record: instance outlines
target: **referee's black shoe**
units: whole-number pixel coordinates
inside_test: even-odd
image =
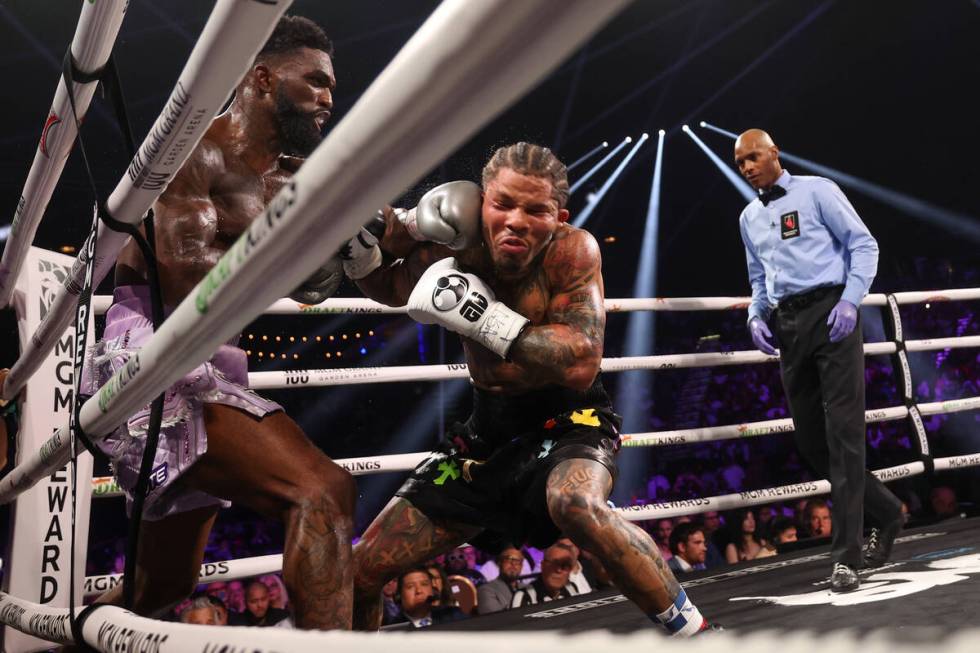
[[[867,540],[863,556],[863,568],[878,568],[887,563],[890,558],[895,541],[902,528],[904,521],[900,514],[895,520],[883,528],[872,528]]]
[[[855,569],[845,564],[837,563],[834,566],[830,582],[832,592],[839,593],[843,593],[857,590],[859,586],[859,579]]]

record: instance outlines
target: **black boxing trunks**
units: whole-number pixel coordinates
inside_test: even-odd
[[[446,519],[494,531],[516,545],[527,543],[541,547],[549,545],[561,534],[547,513],[546,484],[549,473],[561,462],[572,459],[594,460],[606,467],[615,480],[616,474],[615,454],[619,451],[621,418],[614,412],[599,377],[585,393],[554,386],[519,395],[507,396],[474,388],[474,409],[468,420],[451,426],[442,445],[420,464],[396,494],[407,500],[431,519]]]

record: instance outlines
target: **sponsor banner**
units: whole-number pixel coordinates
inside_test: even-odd
[[[282,569],[282,554],[273,554],[235,560],[201,564],[199,576],[199,583],[206,583],[241,579],[271,573],[279,573]],[[85,577],[84,585],[84,594],[86,598],[91,598],[99,595],[111,589],[123,581],[120,573]]]
[[[980,453],[975,454],[966,455],[934,459],[934,466],[936,470],[946,470],[980,466]]]
[[[924,464],[920,461],[872,471],[881,481],[888,482],[924,473]]]
[[[121,496],[124,494],[114,477],[99,477],[93,479],[92,490],[92,498],[99,498]]]
[[[67,643],[72,640],[67,610],[53,609],[6,594],[0,593],[0,624],[6,624],[12,628],[6,628],[4,651],[16,651],[46,649],[50,647],[49,642]]]
[[[15,596],[50,607],[67,607],[70,566],[71,509],[70,469],[64,466],[43,478],[32,488],[17,496],[14,511],[11,552],[5,568],[4,590]],[[18,464],[40,449],[42,457],[50,454],[60,446],[59,438],[51,436],[67,422],[73,405],[74,357],[74,329],[70,327],[62,333],[53,349],[27,383],[17,450]],[[14,303],[19,307],[18,324],[22,349],[36,329],[68,273],[71,257],[31,247],[16,290],[25,299]],[[86,451],[79,457],[76,520],[76,604],[80,604],[86,556],[90,506],[92,461],[90,454]],[[18,650],[43,646],[36,641],[31,645],[18,641]],[[53,624],[39,624],[38,628],[54,628]],[[89,315],[88,329],[94,328]]]

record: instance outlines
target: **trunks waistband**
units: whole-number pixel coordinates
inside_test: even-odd
[[[611,407],[611,401],[602,384],[598,374],[592,385],[585,391],[578,391],[556,385],[543,388],[519,395],[505,395],[491,392],[474,387],[472,420],[482,430],[504,431],[511,434],[532,430],[540,427],[548,419],[573,410],[589,407]]]

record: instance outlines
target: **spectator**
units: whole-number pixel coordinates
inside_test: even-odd
[[[731,564],[754,559],[763,548],[762,542],[756,535],[756,523],[753,511],[747,509],[734,512],[730,519],[725,518],[731,531],[731,541],[726,545],[725,556],[726,560]]]
[[[830,508],[825,500],[818,498],[807,500],[804,510],[804,518],[807,535],[810,537],[829,537],[832,532],[832,521]]]
[[[777,517],[772,522],[769,528],[769,535],[761,539],[763,546],[762,550],[757,554],[756,558],[773,556],[779,553],[779,545],[797,541],[797,529],[795,523],[790,519],[783,517]]]
[[[440,565],[434,563],[426,566],[426,569],[430,576],[433,590],[433,595],[432,606],[451,606],[456,603],[451,593],[446,573]]]
[[[541,575],[529,585],[519,589],[514,594],[511,607],[522,607],[578,595],[580,590],[568,579],[574,566],[574,559],[571,551],[565,547],[557,545],[553,545],[546,550],[541,565]]]
[[[953,488],[949,486],[945,485],[934,487],[930,493],[930,503],[932,514],[937,521],[957,516],[959,512],[956,494]]]
[[[208,596],[217,598],[226,604],[227,592],[227,586],[225,582],[221,581],[215,581],[207,585],[205,591]]]
[[[229,613],[242,613],[245,609],[245,592],[243,582],[236,580],[227,583],[226,588],[226,596],[225,601],[228,607]]]
[[[447,553],[445,557],[445,569],[448,575],[460,575],[466,577],[478,586],[486,582],[486,578],[483,575],[476,567],[476,563],[475,548],[471,546],[461,546]]]
[[[454,606],[433,606],[434,593],[432,583],[432,578],[425,567],[417,567],[407,571],[400,576],[397,583],[398,599],[402,610],[396,622],[410,622],[415,629],[464,619],[468,616]]]
[[[520,550],[512,546],[506,546],[496,558],[496,564],[499,570],[497,578],[482,585],[478,589],[478,595],[477,610],[479,614],[488,614],[505,610],[510,608],[514,593],[520,585],[519,579],[521,575],[522,565],[525,561]]]
[[[395,599],[397,593],[398,579],[396,578],[391,580],[383,586],[382,590],[383,604],[383,610],[382,625],[387,625],[398,622],[401,611],[401,607]]]
[[[719,545],[717,539],[720,534],[721,518],[717,511],[709,511],[702,514],[702,528],[706,542],[707,551],[705,562],[705,566],[709,569],[721,566],[726,562],[719,549]]]
[[[578,588],[580,594],[588,593],[592,591],[592,587],[585,575],[580,560],[581,549],[572,542],[570,538],[563,537],[556,541],[555,545],[566,548],[573,556],[574,565],[568,579]]]
[[[772,544],[778,548],[779,545],[797,541],[797,529],[796,525],[791,519],[784,517],[777,517],[773,522],[770,530]]]
[[[274,626],[292,628],[292,623],[286,610],[272,607],[270,603],[270,594],[268,586],[260,580],[254,580],[246,586],[246,610],[241,616],[241,622],[235,625],[270,627]]]
[[[656,529],[652,535],[660,550],[663,560],[668,561],[672,556],[669,544],[669,540],[673,527],[673,521],[668,518],[659,520],[656,524]]]
[[[207,598],[215,608],[218,616],[217,621],[217,625],[228,625],[230,617],[228,609],[224,601],[217,596],[209,594],[208,593]]]
[[[759,538],[764,541],[769,539],[772,522],[775,517],[777,512],[773,506],[769,505],[763,505],[758,508],[757,513],[757,518],[756,531]]]
[[[201,625],[220,625],[218,611],[207,595],[196,595],[187,606],[180,611],[179,618],[181,623]]]
[[[259,579],[266,585],[269,590],[269,599],[271,607],[288,611],[289,605],[288,593],[282,580],[278,574],[266,574]]]
[[[491,558],[478,567],[488,583],[497,578],[499,574],[499,568],[495,558]],[[528,553],[521,551],[523,559],[520,576],[529,576],[536,572],[531,568],[535,561]],[[510,546],[508,542],[503,546]]]
[[[668,562],[670,569],[676,573],[685,573],[695,570],[702,570],[706,568],[705,563],[707,548],[703,527],[690,522],[677,525],[673,530],[670,537],[670,546],[673,556]]]

